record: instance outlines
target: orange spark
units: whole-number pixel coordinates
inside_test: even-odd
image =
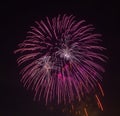
[[[86,108],[84,108],[85,115],[88,116],[88,113]]]
[[[102,88],[100,84],[98,83],[99,88],[101,92],[102,96],[104,96],[104,93]]]
[[[97,102],[99,108],[103,111],[103,107],[100,101],[100,100],[96,94],[95,95]]]
[[[72,110],[74,110],[74,106],[72,104],[71,108],[72,106]]]

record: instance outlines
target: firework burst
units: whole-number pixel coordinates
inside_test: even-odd
[[[87,26],[85,20],[77,21],[73,15],[67,16],[66,14],[62,16],[60,15],[51,19],[47,17],[43,22],[43,20],[36,22],[34,27],[33,25],[28,33],[26,40],[19,44],[19,48],[14,52],[20,54],[20,56],[17,60],[18,64],[23,66],[20,73],[22,74],[21,80],[26,88],[31,88],[34,92],[34,98],[39,100],[44,97],[46,104],[53,102],[58,104],[62,103],[67,104],[65,103],[70,103],[76,99],[76,98],[80,101],[82,97],[88,94],[92,91],[98,86],[98,82],[102,80],[101,73],[104,72],[104,68],[100,64],[105,62],[105,56],[100,53],[105,49],[99,45],[101,35],[94,33],[94,28],[91,24]],[[96,99],[98,99],[97,97],[96,95]]]

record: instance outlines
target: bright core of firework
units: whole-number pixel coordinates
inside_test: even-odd
[[[68,48],[66,49],[62,49],[60,53],[59,53],[61,58],[63,58],[67,60],[69,60],[71,56],[69,49]]]
[[[31,29],[28,33],[26,40],[19,44],[19,48],[14,52],[20,54],[20,57],[17,59],[18,65],[22,65],[23,68],[20,73],[22,74],[21,81],[23,82],[24,86],[28,88],[32,88],[34,92],[35,99],[39,100],[43,98],[45,99],[46,104],[53,102],[60,104],[61,103],[70,103],[77,98],[79,100],[97,87],[100,80],[102,80],[101,73],[104,72],[104,68],[101,65],[101,63],[105,62],[105,56],[100,53],[105,49],[99,45],[101,35],[94,33],[94,29],[92,25],[85,25],[85,20],[77,21],[73,15],[67,16],[66,14],[62,16],[60,15],[51,19],[47,17],[44,21],[35,22],[36,25],[31,27]]]

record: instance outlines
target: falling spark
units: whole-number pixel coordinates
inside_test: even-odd
[[[85,115],[88,116],[88,113],[86,108],[84,108]]]
[[[104,96],[104,93],[102,88],[100,84],[98,82],[98,86],[101,92],[102,96]]]
[[[97,95],[95,95],[97,102],[99,108],[103,111],[103,107],[100,100]]]

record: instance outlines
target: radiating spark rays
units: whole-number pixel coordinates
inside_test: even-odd
[[[20,54],[20,56],[17,60],[18,66],[22,65],[23,68],[20,73],[22,75],[21,80],[27,89],[32,88],[35,94],[33,99],[41,99],[42,96],[45,100],[46,105],[51,102],[54,102],[58,104],[64,103],[65,104],[70,103],[76,99],[80,101],[82,97],[89,93],[97,87],[98,87],[104,97],[104,94],[101,86],[98,82],[102,80],[101,73],[105,71],[102,65],[100,64],[106,62],[106,57],[100,53],[106,49],[99,45],[101,35],[93,33],[94,28],[93,25],[85,25],[85,20],[80,21],[76,21],[73,15],[67,16],[66,14],[62,16],[60,15],[51,19],[47,17],[43,22],[43,20],[39,21],[35,21],[36,26],[31,26],[31,30],[28,31],[28,35],[24,41],[18,45],[20,47],[14,52]],[[99,103],[99,100],[96,96],[96,98]],[[102,107],[100,103],[98,104]]]

